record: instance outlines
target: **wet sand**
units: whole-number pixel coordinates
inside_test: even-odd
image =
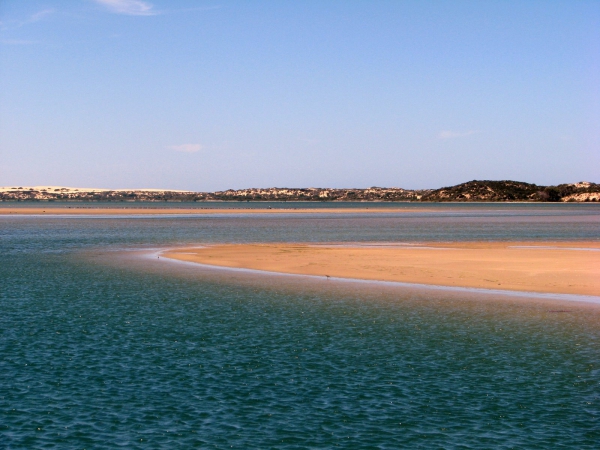
[[[413,283],[431,285],[533,292],[599,296],[600,289],[600,241],[556,242],[514,242],[468,242],[405,244],[232,244],[217,245],[201,248],[183,248],[164,251],[161,256],[178,260],[224,267],[252,269],[272,272],[342,278]]]
[[[432,210],[425,208],[374,208],[370,207],[360,208],[309,208],[305,207],[299,208],[246,208],[242,207],[236,208],[159,208],[147,207],[143,208],[129,207],[52,207],[0,207],[0,215],[194,215],[217,214],[349,214],[380,213],[423,212]]]

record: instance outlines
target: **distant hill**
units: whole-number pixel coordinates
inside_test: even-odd
[[[600,185],[588,182],[584,182],[554,186],[541,186],[528,183],[509,180],[498,181],[482,180],[474,180],[457,185],[434,190],[423,196],[420,200],[432,202],[499,202],[522,201],[552,202],[567,201],[600,201]]]
[[[438,189],[410,190],[399,188],[389,188],[373,187],[365,189],[299,188],[257,188],[211,192],[198,192],[151,189],[122,189],[118,190],[48,186],[40,186],[30,187],[16,186],[0,188],[0,201],[172,201],[176,202],[221,201],[369,201],[396,202],[402,201],[423,202],[509,202],[513,201],[544,202],[600,202],[600,184],[583,182],[550,186],[543,186],[522,182],[507,180],[500,181],[474,180],[462,184]]]
[[[544,187],[522,182],[508,181],[479,181],[475,180],[454,186],[441,188],[433,191],[422,198],[422,201],[432,201],[434,202],[447,201],[516,201],[539,200],[539,193]]]

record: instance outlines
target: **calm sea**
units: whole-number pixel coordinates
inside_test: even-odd
[[[237,215],[125,217],[0,216],[0,448],[114,449],[122,448],[278,448],[418,449],[445,448],[554,448],[597,449],[600,442],[600,307],[574,303],[402,289],[371,284],[359,285],[282,276],[258,275],[197,268],[147,257],[153,249],[184,244],[291,241],[314,242],[400,242],[477,240],[600,240],[600,205],[427,205],[403,205],[396,214],[352,214],[351,206],[342,214]]]

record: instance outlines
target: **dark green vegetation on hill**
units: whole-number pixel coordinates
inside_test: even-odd
[[[410,190],[399,188],[387,188],[373,187],[365,189],[298,188],[257,188],[208,192],[159,191],[137,190],[78,191],[65,188],[35,190],[31,188],[18,187],[0,192],[0,201],[171,201],[178,202],[217,201],[380,201],[388,202],[403,201],[448,202],[502,202],[519,201],[542,202],[581,202],[600,201],[600,184],[584,182],[551,186],[544,186],[509,180],[498,181],[482,180],[474,180],[457,185],[433,190]]]
[[[441,188],[430,192],[422,197],[421,201],[441,202],[446,201],[459,201],[463,202],[478,201],[500,202],[505,201],[536,201],[547,202],[570,201],[598,201],[600,190],[600,185],[593,183],[584,182],[554,186],[540,186],[533,184],[508,180],[500,181],[491,181],[487,180],[481,181],[476,180],[454,186]]]

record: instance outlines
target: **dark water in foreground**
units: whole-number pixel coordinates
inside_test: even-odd
[[[366,286],[314,283],[282,277],[258,277],[192,269],[142,258],[127,250],[193,242],[260,241],[397,241],[487,239],[598,239],[600,235],[600,208],[565,210],[475,210],[460,214],[440,212],[392,216],[281,217],[127,218],[0,218],[0,448],[391,448],[598,448],[600,437],[600,307],[514,300]]]

